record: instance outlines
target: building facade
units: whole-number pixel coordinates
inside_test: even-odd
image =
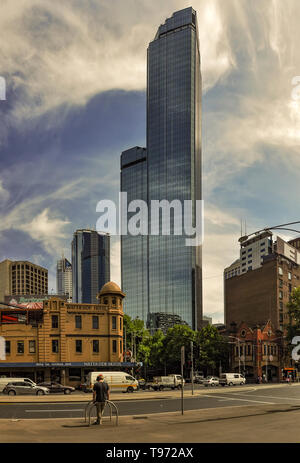
[[[148,237],[143,235],[133,236],[129,234],[125,235],[121,235],[121,264],[122,288],[126,288],[126,299],[124,302],[124,311],[134,318],[138,317],[146,321],[148,316],[148,266],[147,262],[148,248]],[[123,152],[121,156],[121,191],[127,193],[127,204],[137,199],[147,202],[147,152],[145,148],[135,147]],[[133,213],[127,212],[128,221]]]
[[[83,381],[88,372],[100,369],[121,369],[132,365],[123,362],[123,299],[125,295],[115,283],[108,281],[97,295],[98,299],[96,304],[69,303],[57,297],[51,298],[44,302],[42,309],[0,309],[1,314],[0,325],[0,336],[5,337],[6,351],[6,360],[0,360],[0,375],[12,377],[29,377],[36,381],[43,381],[56,380],[65,384],[76,385]],[[16,317],[15,321],[6,319],[7,313]]]
[[[70,262],[65,258],[63,258],[57,261],[56,277],[57,283],[57,294],[60,295],[66,295],[68,300],[68,302],[72,302],[72,266]]]
[[[106,233],[101,234],[93,230],[84,229],[78,230],[74,234],[72,244],[72,302],[79,303],[97,303],[96,297],[99,290],[104,284],[110,280],[110,235]]]
[[[185,200],[193,201],[193,210],[190,218],[195,226],[195,200],[201,200],[201,80],[198,30],[196,12],[190,7],[175,13],[160,26],[153,41],[149,44],[147,63],[147,153],[142,176],[146,175],[147,183],[146,195],[149,208],[151,201],[170,201],[177,200],[183,205]],[[150,234],[153,218],[149,218],[148,225],[149,234],[146,238],[147,244],[147,253],[144,258],[147,262],[147,283],[145,293],[148,299],[139,311],[135,303],[135,293],[140,294],[145,291],[139,287],[138,275],[141,266],[133,267],[126,249],[126,240],[122,240],[122,288],[131,295],[126,304],[126,312],[133,317],[137,314],[149,326],[152,313],[165,313],[178,316],[194,329],[200,328],[202,323],[202,277],[201,246],[186,246],[186,235],[176,235],[175,224],[178,212],[173,208],[173,218],[170,222],[170,236],[162,234],[162,221],[158,218],[158,235]],[[131,184],[122,181],[123,169],[121,175],[122,191],[127,191],[129,198],[133,197],[136,191],[135,180],[140,184],[140,178],[134,178],[134,169]],[[136,249],[140,246],[141,241],[136,240]],[[135,247],[133,236],[130,246]],[[129,272],[131,280],[124,273]]]
[[[29,295],[48,294],[48,270],[42,267],[27,261],[17,261],[5,260],[0,263],[0,301],[4,301],[5,296],[16,295]]]
[[[273,243],[273,252],[262,257],[260,266],[253,270],[247,269],[247,271],[224,280],[225,320],[227,328],[233,323],[241,323],[242,321],[246,323],[264,325],[269,319],[275,329],[285,332],[285,325],[290,323],[287,306],[292,290],[300,285],[300,266],[297,262],[299,258],[300,253],[294,248],[279,237],[277,237],[277,241]]]
[[[230,341],[232,345],[230,366],[232,371],[243,373],[248,382],[256,382],[260,376],[266,382],[277,382],[284,378],[284,369],[285,365],[283,338],[282,332],[275,330],[271,322],[269,321],[262,326],[256,325],[250,325],[244,322],[237,325],[233,323],[228,333]]]

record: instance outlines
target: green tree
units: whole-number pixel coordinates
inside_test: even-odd
[[[229,355],[230,345],[226,341],[219,333],[216,327],[211,325],[207,325],[198,332],[197,335],[196,344],[199,350],[198,352],[198,356],[196,359],[196,368],[203,371],[207,374],[212,373],[218,369],[221,362],[223,368],[227,366]]]
[[[190,345],[191,341],[195,342],[196,338],[196,332],[192,330],[189,326],[185,325],[174,325],[174,327],[168,329],[167,333],[163,340],[163,346],[161,360],[167,364],[169,369],[176,370],[180,369],[181,361],[181,347],[184,346],[185,348],[185,358],[187,362],[189,361],[191,352]]]

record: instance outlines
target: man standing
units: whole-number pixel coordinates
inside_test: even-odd
[[[97,411],[97,420],[92,424],[98,425],[102,424],[102,415],[105,405],[106,400],[109,400],[109,388],[108,383],[104,382],[104,378],[101,374],[97,376],[97,381],[94,385],[93,390],[93,400],[96,405]]]

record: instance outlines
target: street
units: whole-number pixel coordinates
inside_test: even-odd
[[[295,407],[300,406],[300,384],[288,385],[284,384],[276,386],[254,385],[253,386],[224,388],[220,387],[212,388],[198,387],[193,396],[190,389],[184,390],[184,410],[200,410],[230,407],[239,407],[245,405],[291,405]],[[0,419],[46,419],[69,418],[82,418],[88,401],[92,399],[92,394],[75,393],[70,396],[60,395],[58,400],[58,394],[48,396],[38,400],[35,396],[22,398],[9,398],[9,403],[5,402],[5,396],[1,395],[0,412]],[[181,404],[180,391],[151,392],[140,391],[132,394],[124,394],[112,393],[110,399],[117,405],[120,416],[145,415],[181,411]],[[110,413],[106,409],[106,414]]]

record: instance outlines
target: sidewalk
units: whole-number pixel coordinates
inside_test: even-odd
[[[139,416],[120,416],[119,421],[119,426],[115,426],[108,417],[104,417],[102,426],[89,426],[84,423],[84,419],[71,419],[7,420],[0,420],[0,443],[7,443],[160,443],[244,443],[249,442],[288,443],[300,441],[300,407],[288,405],[273,405],[251,406],[241,406],[190,411],[184,412],[184,416],[178,412]]]
[[[0,403],[19,403],[56,402],[88,402],[92,400],[92,393],[87,393],[85,394],[71,394],[67,395],[63,394],[59,395],[53,394],[42,396],[29,395],[15,396],[11,396],[0,394]],[[195,397],[208,394],[230,393],[240,391],[247,391],[257,389],[271,389],[289,387],[300,387],[300,383],[294,383],[290,385],[282,384],[273,384],[241,386],[225,387],[217,387],[213,388],[209,387],[205,387],[195,390],[193,396],[191,390],[184,390],[184,397]],[[168,399],[181,398],[181,391],[179,390],[173,391],[168,390],[164,391],[158,391],[146,392],[142,391],[130,393],[124,393],[112,392],[110,395],[112,401],[117,401],[124,400],[129,401],[153,399]]]

